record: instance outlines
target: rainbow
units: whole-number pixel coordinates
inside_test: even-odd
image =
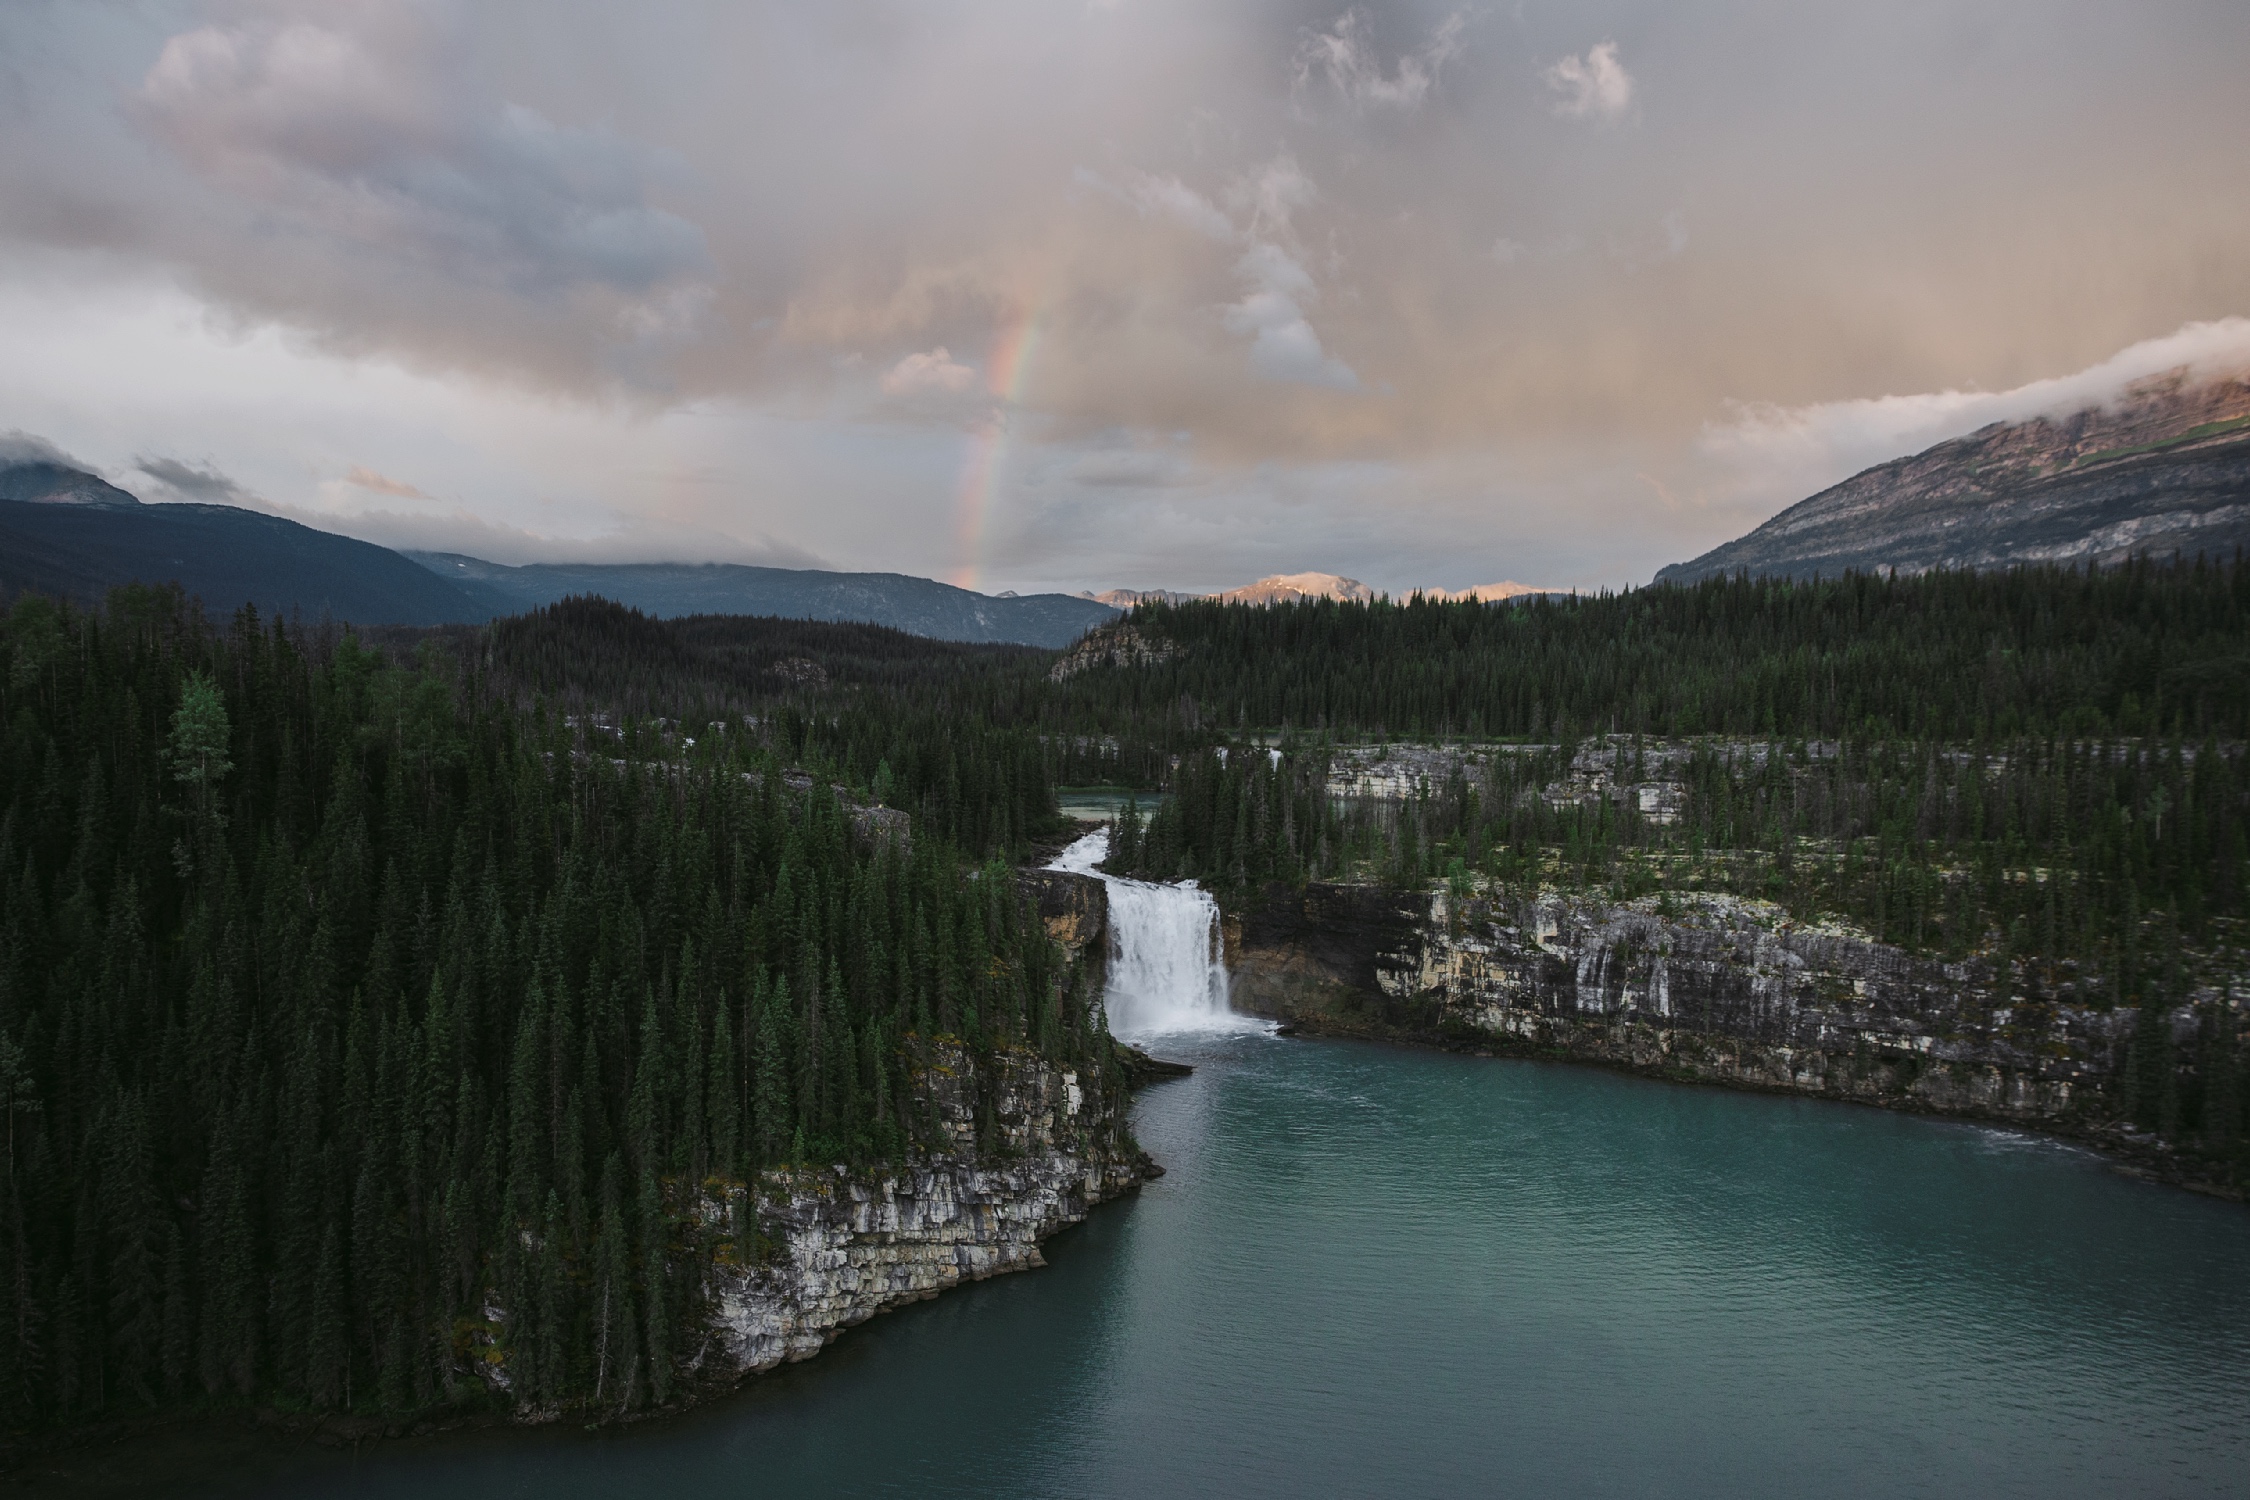
[[[959,533],[956,553],[961,561],[952,580],[960,587],[978,589],[986,530],[1003,466],[1011,418],[1021,398],[1027,372],[1040,335],[1040,314],[1035,308],[1018,313],[1004,322],[997,333],[986,365],[987,387],[994,403],[990,416],[973,428],[960,480],[958,500]]]

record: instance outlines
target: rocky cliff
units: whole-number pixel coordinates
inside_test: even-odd
[[[705,1310],[700,1345],[682,1351],[669,1405],[724,1391],[749,1375],[817,1353],[843,1331],[885,1311],[988,1276],[1044,1265],[1040,1242],[1083,1219],[1093,1206],[1132,1191],[1159,1170],[1134,1141],[1127,1125],[1130,1071],[1125,1061],[1098,1074],[1082,1074],[1022,1050],[980,1057],[949,1040],[925,1045],[914,1084],[937,1135],[908,1162],[886,1169],[806,1168],[768,1172],[748,1184],[712,1181],[673,1197],[675,1265],[687,1261]],[[507,1309],[488,1307],[480,1373],[497,1394],[509,1390],[507,1350],[514,1334]],[[620,1413],[643,1374],[627,1368],[614,1377]],[[560,1410],[518,1408],[519,1420],[553,1420]]]
[[[1234,1006],[1321,1032],[1397,1038],[1606,1064],[1651,1074],[2039,1126],[2111,1147],[2167,1176],[2218,1186],[2222,1175],[2129,1128],[2125,1059],[2138,1011],[2098,1005],[2024,966],[1989,957],[1953,964],[1914,956],[1846,927],[1799,923],[1768,903],[1710,894],[1616,904],[1583,895],[1481,889],[1394,893],[1369,886],[1277,888],[1228,925]],[[2168,1017],[2175,1044],[2191,1057],[2203,1016],[2217,1005],[2240,1009],[2246,995],[2206,989]]]
[[[2250,379],[2195,381],[2177,373],[2139,383],[2110,405],[1986,429],[1863,472],[1791,507],[1745,536],[1657,573],[1656,582],[1684,582],[1741,571],[1802,577],[1884,569],[1989,568],[2029,562],[2111,563],[2136,553],[2228,556],[2250,541]]]
[[[1108,907],[1106,886],[1094,876],[1049,869],[1018,870],[1019,885],[1032,900],[1050,937],[1057,943],[1069,961],[1100,967],[1106,958],[1108,935]]]
[[[948,1046],[933,1057],[921,1076],[948,1137],[946,1145],[897,1171],[855,1177],[842,1169],[772,1175],[757,1185],[755,1215],[768,1255],[745,1264],[733,1255],[713,1256],[708,1272],[709,1340],[696,1358],[699,1376],[725,1385],[785,1361],[809,1357],[844,1330],[883,1311],[989,1275],[1043,1265],[1039,1241],[1083,1219],[1093,1205],[1135,1189],[1151,1168],[1125,1127],[1125,1091],[1021,1053],[993,1058],[989,1080],[962,1049]],[[744,1187],[733,1202],[707,1195],[701,1209],[714,1229],[735,1219],[752,1189]]]

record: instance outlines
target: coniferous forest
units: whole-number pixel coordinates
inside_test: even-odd
[[[8,1151],[0,1243],[0,1422],[21,1433],[187,1406],[405,1413],[460,1400],[487,1293],[521,1310],[508,1367],[523,1400],[663,1403],[702,1313],[679,1252],[757,1254],[757,1226],[699,1214],[695,1188],[790,1165],[908,1160],[935,1137],[912,1080],[935,1038],[1115,1072],[1100,1008],[1021,897],[1009,870],[1067,837],[1056,790],[1095,782],[1144,794],[1149,816],[1120,819],[1112,870],[1206,880],[1233,904],[1276,882],[1478,880],[1633,895],[1723,889],[1846,921],[1918,954],[2012,953],[2070,966],[2102,1004],[2153,1007],[2240,959],[2250,854],[2250,567],[2141,563],[2114,570],[1706,583],[1574,600],[1144,607],[1070,652],[944,645],[870,627],[727,618],[663,621],[582,599],[484,627],[376,631],[207,613],[172,591],[126,588],[92,613],[24,595],[0,630],[0,1079]],[[2240,1092],[2207,1094],[2169,1128],[2240,1131]],[[1388,802],[1337,791],[1395,760],[1429,773]],[[1660,778],[1682,793],[1659,817],[1612,790]]]
[[[925,827],[910,840],[863,835],[826,780],[797,778],[742,729],[694,737],[514,706],[439,650],[401,667],[337,631],[304,632],[244,615],[218,630],[172,594],[130,589],[97,618],[26,596],[7,619],[0,861],[0,1097],[9,1142],[0,1238],[0,1411],[19,1430],[188,1403],[406,1412],[469,1397],[459,1374],[489,1288],[523,1314],[508,1366],[519,1399],[661,1403],[697,1308],[673,1250],[756,1230],[697,1217],[691,1188],[780,1164],[897,1160],[928,1134],[908,1078],[922,1039],[941,1036],[1106,1067],[1108,1040],[1000,863],[1013,813],[982,760],[966,777],[947,749],[905,745],[902,795],[972,834],[961,844]]]

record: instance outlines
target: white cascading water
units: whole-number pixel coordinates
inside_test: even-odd
[[[1250,1023],[1230,1012],[1218,908],[1212,896],[1190,880],[1166,885],[1108,875],[1097,868],[1109,851],[1109,831],[1106,827],[1076,840],[1051,863],[1049,869],[1095,876],[1107,887],[1110,939],[1105,1001],[1111,1032],[1127,1038],[1196,1031],[1237,1030]]]

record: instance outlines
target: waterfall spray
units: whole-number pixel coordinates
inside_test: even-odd
[[[1050,864],[1050,869],[1095,876],[1107,889],[1110,941],[1105,1000],[1112,1031],[1125,1037],[1240,1028],[1245,1022],[1229,1010],[1219,914],[1215,899],[1191,880],[1171,884],[1144,882],[1106,874],[1097,868],[1109,851],[1109,831],[1105,828],[1078,839]]]

